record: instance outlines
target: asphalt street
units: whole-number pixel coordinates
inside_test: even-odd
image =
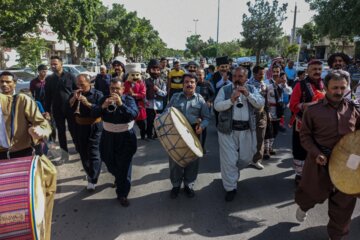
[[[277,155],[264,163],[265,170],[257,170],[249,167],[241,170],[238,185],[238,193],[234,201],[229,203],[224,201],[225,194],[221,182],[217,135],[213,121],[208,130],[207,153],[200,163],[199,175],[195,186],[196,196],[192,199],[187,198],[183,192],[174,200],[169,197],[171,186],[169,178],[168,157],[158,140],[150,141],[138,140],[138,150],[133,160],[132,177],[132,188],[129,196],[130,204],[128,208],[122,207],[116,199],[115,189],[111,187],[114,179],[107,171],[104,165],[95,193],[89,193],[85,188],[87,183],[78,155],[69,141],[72,153],[70,161],[58,168],[58,185],[53,216],[52,233],[52,240],[94,240],[185,239],[208,239],[265,240],[317,240],[328,239],[326,225],[328,220],[327,211],[327,203],[317,206],[309,212],[308,217],[304,223],[298,223],[295,218],[296,205],[294,201],[294,172],[292,168],[291,139],[291,130],[280,134],[276,142]],[[360,240],[360,205],[358,201],[353,217],[349,240]]]

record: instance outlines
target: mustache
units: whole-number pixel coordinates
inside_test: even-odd
[[[194,88],[190,85],[185,87],[188,89],[190,89]]]
[[[338,98],[342,98],[343,96],[343,94],[334,94],[333,96]]]

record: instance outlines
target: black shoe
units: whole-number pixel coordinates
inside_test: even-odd
[[[264,154],[263,157],[264,160],[266,160],[270,159],[270,155],[268,154]]]
[[[271,149],[270,152],[269,150],[270,155],[276,155],[276,152],[275,151]]]
[[[195,194],[194,190],[187,186],[186,187],[185,185],[184,190],[188,198],[192,198],[196,195]]]
[[[118,197],[118,199],[120,203],[123,207],[127,207],[131,204],[130,203],[126,197]]]
[[[226,192],[225,201],[229,202],[233,201],[235,197],[237,192],[235,188],[234,190]]]
[[[177,198],[180,190],[180,187],[173,187],[170,194],[170,197],[173,199]]]

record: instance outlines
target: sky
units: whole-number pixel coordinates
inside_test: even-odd
[[[114,3],[123,4],[128,11],[137,11],[138,17],[144,17],[150,20],[155,30],[158,30],[160,36],[169,48],[181,49],[185,49],[186,37],[195,34],[195,21],[197,24],[197,34],[201,35],[201,38],[205,41],[211,37],[216,41],[217,29],[217,18],[218,0],[103,0],[103,4],[110,7]],[[240,32],[242,31],[242,17],[244,13],[248,14],[246,3],[249,0],[220,0],[219,43],[241,38]],[[298,9],[296,27],[300,27],[304,24],[312,20],[314,12],[310,11],[309,4],[302,0],[279,0],[279,3],[288,3],[288,7],[286,15],[288,19],[283,22],[282,26],[286,34],[290,35],[293,23],[295,2],[297,3]]]

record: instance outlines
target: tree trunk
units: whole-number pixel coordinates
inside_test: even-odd
[[[77,46],[77,50],[78,62],[75,64],[80,64],[80,63],[81,58],[84,58],[85,53],[85,49],[83,45],[79,44],[78,48]]]
[[[118,43],[114,45],[114,57],[118,56],[120,51],[120,48]]]
[[[99,48],[99,54],[100,60],[100,64],[103,65],[105,64],[104,57],[104,51],[106,51],[102,48]]]
[[[260,56],[261,50],[260,49],[256,49],[256,65],[259,65],[260,61]]]
[[[76,64],[80,61],[79,60],[77,53],[77,49],[76,46],[75,41],[69,41],[68,43],[70,47],[71,56],[72,62],[72,64]]]

